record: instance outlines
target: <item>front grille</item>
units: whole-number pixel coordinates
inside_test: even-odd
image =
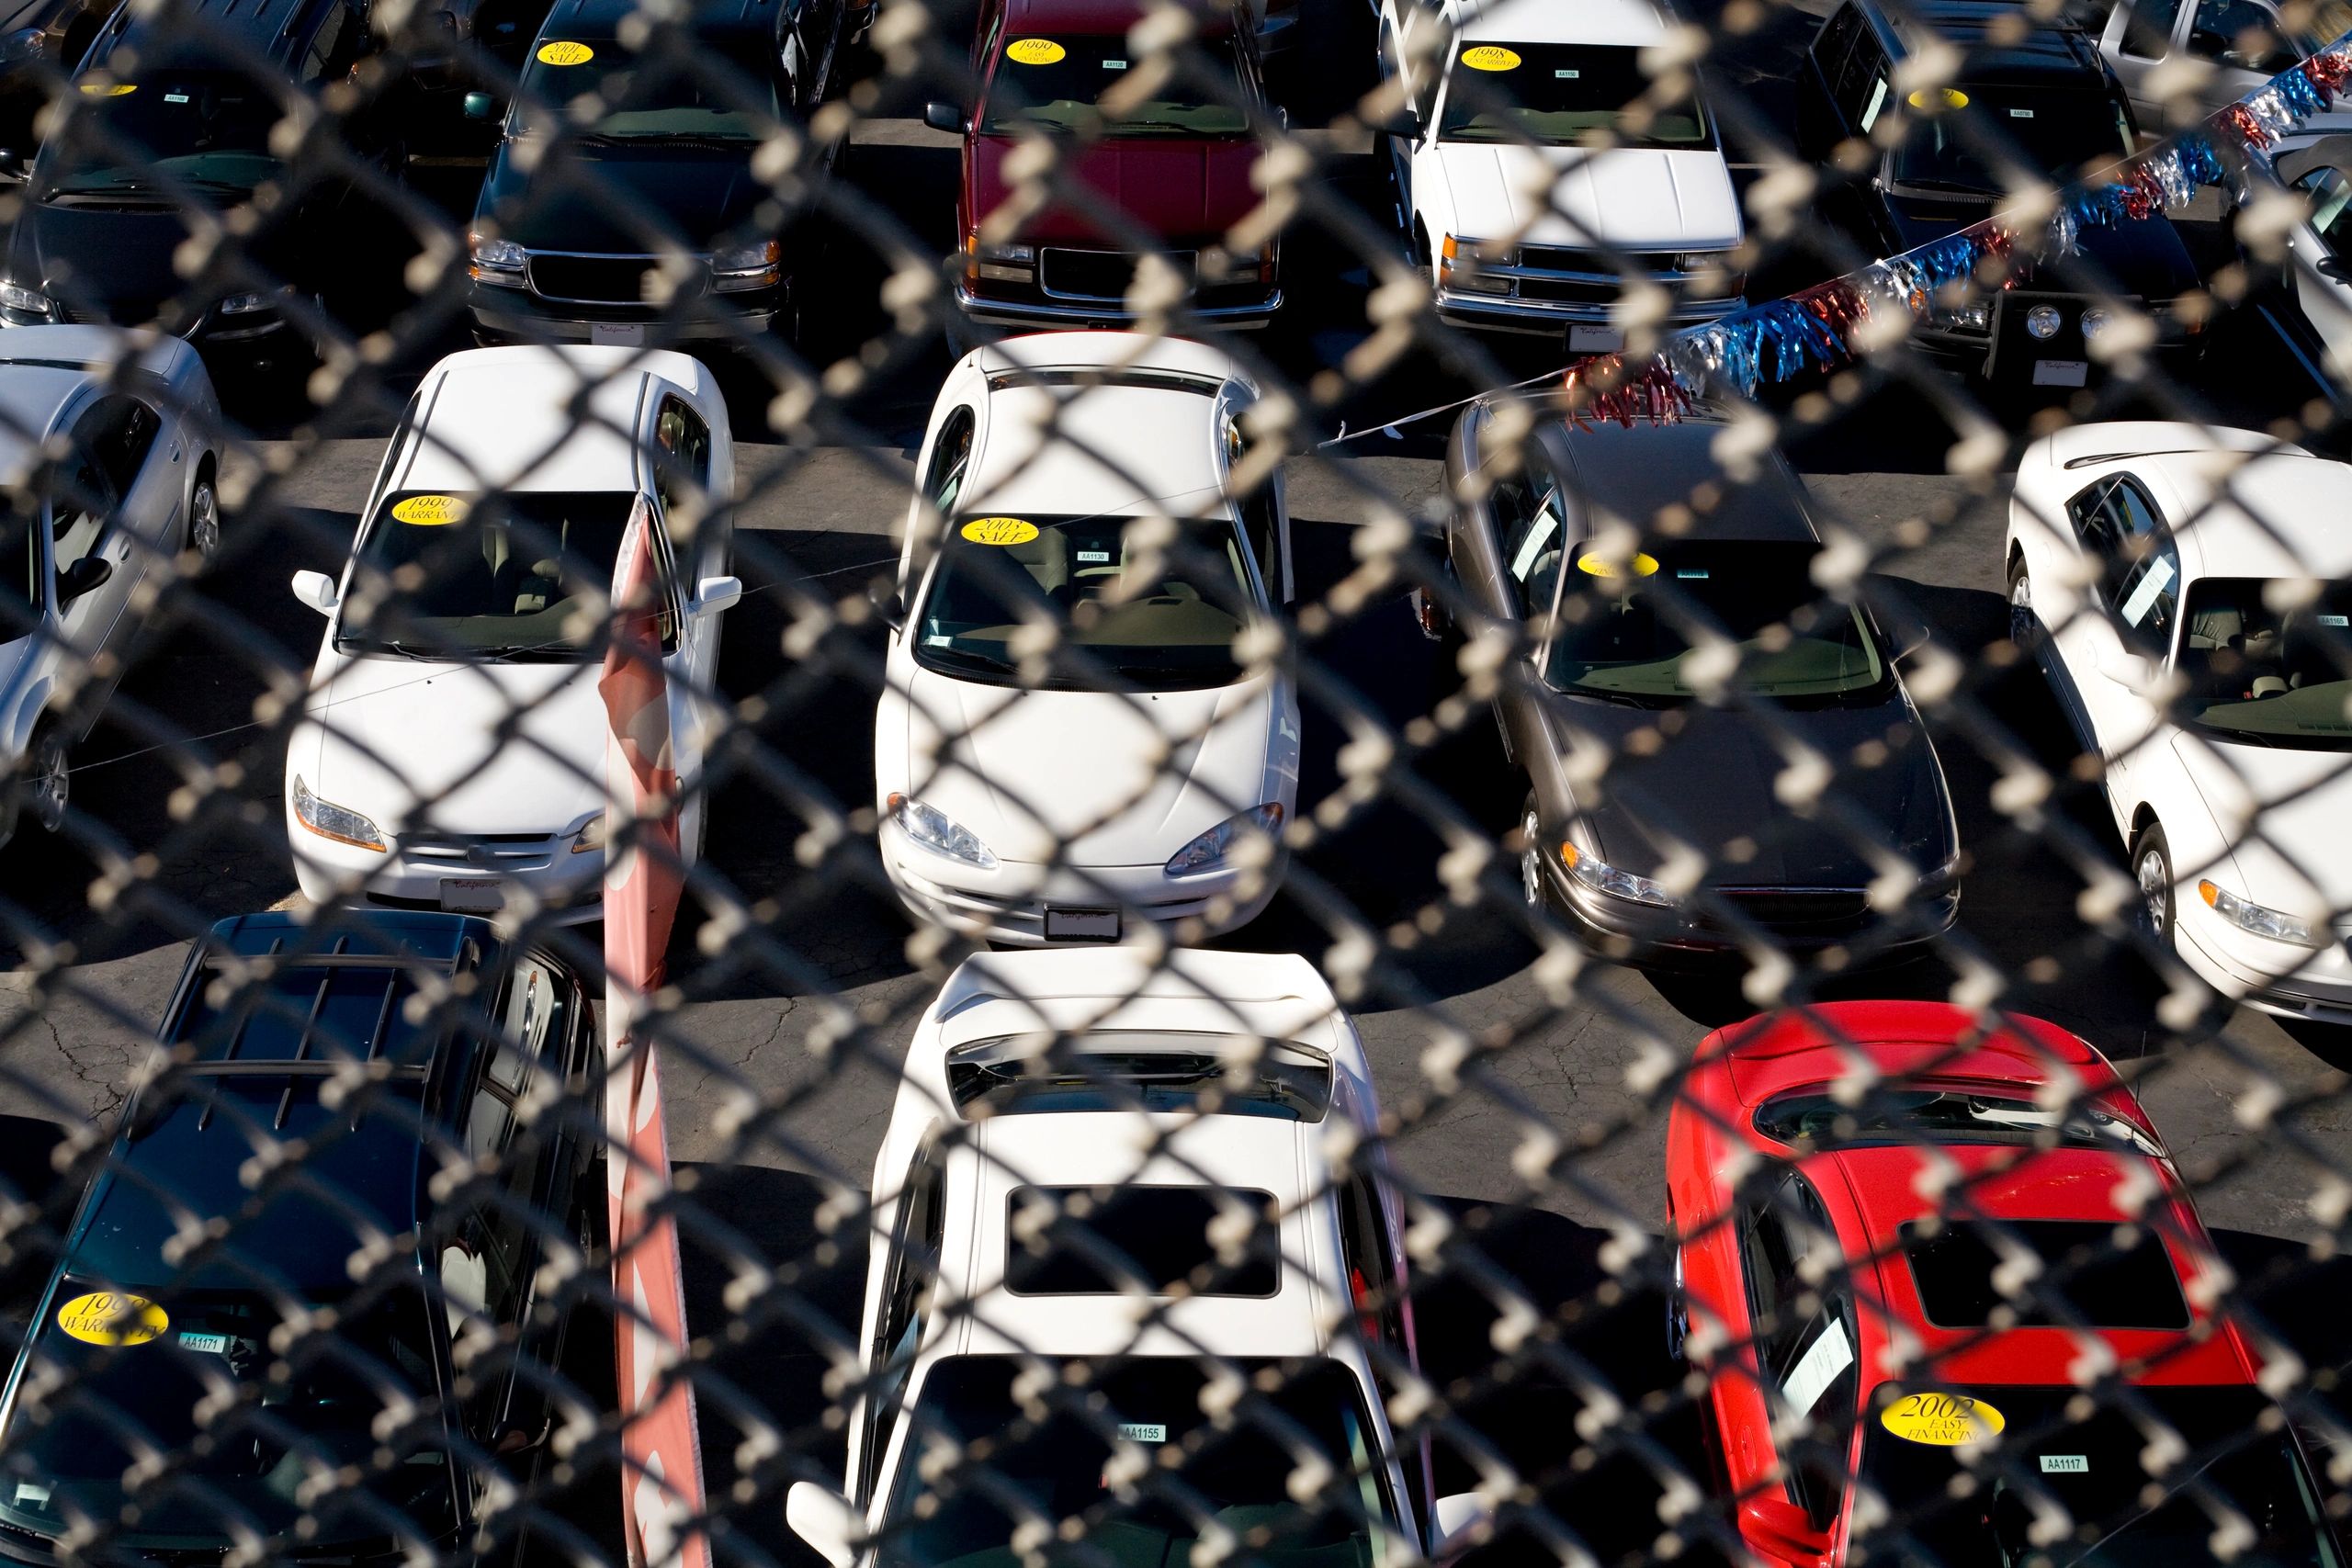
[[[1521,276],[1517,281],[1517,297],[1521,299],[1562,302],[1587,303],[1605,307],[1613,304],[1621,290],[1615,278],[1600,282]]]
[[[621,305],[648,305],[662,299],[665,286],[660,258],[650,256],[593,256],[533,254],[528,263],[528,278],[533,290],[546,299],[571,302]],[[707,288],[707,278],[698,276],[679,291],[682,298],[699,296]]]
[[[1656,253],[1623,253],[1614,257],[1600,252],[1554,247],[1524,246],[1519,251],[1519,265],[1527,268],[1589,273],[1610,276],[1612,289],[1623,265],[1636,272],[1671,273],[1679,270],[1675,254]]]
[[[399,845],[402,853],[413,859],[447,863],[453,868],[469,866],[490,869],[513,869],[516,862],[543,861],[548,856],[551,835],[529,833],[460,836],[439,834],[403,835]]]
[[[1040,286],[1049,293],[1123,301],[1132,284],[1137,257],[1123,252],[1045,248],[1040,254]],[[1194,278],[1195,253],[1171,253],[1163,257],[1189,285]]]
[[[1871,914],[1868,893],[1859,889],[1717,889],[1717,894],[1749,920],[1773,931],[1816,931],[1826,927],[1857,927],[1867,921]]]

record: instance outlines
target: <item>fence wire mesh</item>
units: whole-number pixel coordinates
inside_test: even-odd
[[[1702,0],[1680,15],[1646,0],[28,0],[0,30],[0,908],[11,967],[0,1010],[1,1559],[37,1565],[515,1562],[1127,1568],[1480,1563],[2339,1564],[2352,1473],[2344,1411],[2352,807],[2352,145],[2345,12],[2296,0]]]

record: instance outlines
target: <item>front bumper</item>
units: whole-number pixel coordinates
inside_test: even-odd
[[[1791,956],[1811,956],[1839,949],[1868,954],[1867,963],[1899,963],[1942,937],[1956,921],[1961,893],[1956,884],[1915,898],[1901,915],[1890,917],[1870,908],[1860,890],[1745,888],[1715,890],[1742,915],[1746,930],[1703,910],[1695,912],[1634,902],[1594,892],[1546,864],[1551,906],[1565,916],[1581,942],[1603,956],[1660,969],[1714,967],[1745,955],[1744,942],[1759,939]]]
[[[2186,964],[2222,994],[2250,1008],[2277,1016],[2352,1026],[2352,939],[2339,931],[2327,947],[2302,948],[2251,935],[2222,919],[2192,895],[2188,899],[2176,898],[2176,950]]]
[[[588,343],[639,343],[650,345],[737,343],[770,333],[786,317],[788,285],[695,297],[682,310],[660,310],[645,306],[548,300],[526,288],[474,284],[468,298],[470,313],[484,333],[513,340]]]
[[[192,326],[175,333],[201,352],[209,350],[223,351],[232,355],[265,355],[300,343],[299,335],[290,333],[291,324],[275,306],[227,315],[216,310],[209,310]],[[44,314],[0,308],[0,327],[75,323],[132,325],[137,323],[116,323],[101,312],[78,310],[60,304]]]
[[[1575,325],[1616,330],[1611,316],[1613,303],[1605,299],[1579,300],[1536,299],[1464,290],[1442,286],[1436,290],[1436,313],[1448,324],[1470,328],[1557,336]],[[1745,307],[1745,299],[1736,296],[1721,299],[1677,301],[1658,324],[1668,330],[1703,325]],[[1607,280],[1613,288],[1623,280],[1611,273]]]
[[[570,834],[469,836],[453,833],[398,840],[390,852],[374,851],[322,838],[300,825],[288,804],[285,817],[299,887],[315,906],[496,913],[485,901],[494,893],[507,910],[537,904],[557,924],[579,924],[602,919],[604,853],[572,853]]]
[[[915,919],[948,928],[969,940],[1011,946],[1073,945],[1084,941],[1046,936],[1046,910],[1120,911],[1123,939],[1144,920],[1169,930],[1169,936],[1187,945],[1239,929],[1262,913],[1283,879],[1283,861],[1255,873],[1227,867],[1184,877],[1168,877],[1161,865],[1081,867],[1005,862],[988,871],[933,852],[886,818],[878,830],[882,862],[895,890]]]
[[[1040,295],[1030,299],[977,293],[967,282],[957,282],[953,289],[957,307],[974,321],[1015,326],[1109,330],[1131,329],[1142,319],[1119,302],[1104,299],[1050,299]],[[1242,303],[1205,305],[1187,302],[1182,314],[1204,324],[1244,331],[1263,327],[1283,304],[1283,293],[1278,286],[1262,299]]]

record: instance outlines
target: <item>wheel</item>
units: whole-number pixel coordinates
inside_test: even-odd
[[[21,795],[20,805],[44,830],[53,833],[62,827],[70,796],[69,749],[62,733],[51,724],[37,730],[21,765],[21,776],[17,786]]]
[[[1543,837],[1539,812],[1532,796],[1524,807],[1521,828],[1523,845],[1521,856],[1523,897],[1529,908],[1543,909],[1547,902],[1543,851]]]
[[[2008,591],[2010,640],[2020,651],[2031,656],[2038,652],[2042,632],[2035,614],[2030,579],[2021,558],[2011,569]]]
[[[1673,1250],[1672,1280],[1666,1305],[1667,1348],[1670,1359],[1679,1364],[1684,1360],[1689,1329],[1688,1303],[1685,1292],[1682,1252],[1679,1246]]]
[[[2175,941],[2175,886],[2167,840],[2160,826],[2152,823],[2136,837],[2132,852],[2132,874],[2141,890],[2143,911],[2151,935],[2168,945]]]
[[[198,477],[189,502],[186,546],[206,562],[211,561],[218,553],[221,536],[218,497],[213,475],[208,470]]]

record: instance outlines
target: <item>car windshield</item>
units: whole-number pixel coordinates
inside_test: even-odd
[[[1640,51],[1631,46],[1472,42],[1461,46],[1450,74],[1439,130],[1440,141],[1467,142],[1532,141],[1552,145],[1576,144],[1598,138],[1601,144],[1645,148],[1694,148],[1713,144],[1707,115],[1696,96],[1683,96],[1657,106],[1645,101],[1651,81],[1639,63]]]
[[[2124,99],[2100,92],[1989,85],[1971,88],[1923,89],[1912,96],[1924,109],[1935,92],[1948,93],[1954,101],[1942,109],[1914,113],[1893,157],[1891,175],[1897,186],[1990,197],[2006,192],[2012,183],[1996,173],[2006,153],[2032,173],[2069,182],[2095,167],[2114,164],[2133,152],[2135,135]]]
[[[1313,1122],[1325,1115],[1332,1090],[1329,1058],[1301,1045],[1249,1036],[1167,1032],[1116,1031],[1058,1038],[1044,1033],[999,1037],[956,1047],[946,1057],[948,1082],[956,1109],[965,1115],[1108,1111],[1246,1115]]]
[[[777,50],[734,39],[698,39],[689,57],[639,56],[614,38],[566,36],[545,38],[526,60],[521,85],[526,98],[570,110],[570,134],[591,141],[630,141],[650,139],[753,142],[764,138],[783,118],[791,96]]]
[[[1680,703],[1696,694],[1686,675],[1698,627],[1718,631],[1737,646],[1740,685],[1754,694],[1793,705],[1881,699],[1891,683],[1891,670],[1860,608],[1824,599],[1810,572],[1820,546],[1814,541],[1714,542],[1664,543],[1623,563],[1597,553],[1589,544],[1570,545],[1561,578],[1557,620],[1545,661],[1546,681],[1558,691],[1646,705]],[[1521,548],[1546,549],[1542,538],[1532,532]],[[1532,563],[1532,578],[1547,570],[1540,558]],[[1558,570],[1559,546],[1549,547]]]
[[[1102,671],[1112,685],[1148,691],[1202,689],[1231,684],[1242,675],[1233,645],[1261,605],[1238,526],[1227,518],[1175,521],[1168,544],[1158,543],[1167,521],[1096,514],[1083,517],[974,517],[951,529],[913,627],[915,659],[936,672],[997,684],[1027,684],[1014,645],[1029,625],[1052,625],[1065,645]],[[1037,683],[1054,689],[1083,689],[1100,683],[1057,657]]]
[[[393,1533],[363,1504],[390,1505],[432,1538],[453,1524],[449,1462],[438,1441],[380,1438],[374,1428],[388,1409],[411,1402],[430,1409],[438,1394],[427,1297],[412,1284],[346,1314],[331,1334],[306,1335],[290,1356],[270,1346],[286,1315],[270,1296],[250,1291],[168,1289],[111,1282],[68,1269],[35,1333],[28,1353],[55,1366],[74,1393],[49,1402],[47,1421],[12,1420],[8,1435],[14,1481],[0,1514],[22,1516],[28,1527],[54,1534],[76,1513],[113,1519],[128,1499],[123,1477],[151,1444],[172,1458],[167,1479],[139,1495],[136,1535],[185,1545],[228,1540],[238,1519],[277,1535],[310,1514],[327,1540],[356,1540]],[[334,1489],[311,1498],[317,1472],[382,1465],[362,1501],[341,1506]],[[311,1309],[345,1304],[325,1297],[304,1304]]]
[[[1940,1219],[1900,1226],[1900,1243],[1928,1323],[1948,1328],[2068,1325],[2179,1332],[2190,1327],[2189,1310],[2177,1273],[2161,1237],[2150,1227],[2131,1227],[2119,1236],[2119,1225],[2108,1221],[2001,1218],[1997,1222]],[[2036,1266],[2029,1277],[2011,1265],[2023,1258]]]
[[[200,58],[124,68],[122,79],[101,73],[84,79],[73,119],[45,143],[32,173],[38,199],[129,198],[169,202],[175,186],[211,197],[241,198],[282,172],[282,163],[268,152],[270,132],[282,118],[284,87],[276,92],[241,70]],[[132,59],[126,49],[109,59],[109,64]]]
[[[2252,578],[2204,578],[2193,583],[2188,592],[2177,671],[2187,687],[2175,710],[2189,728],[2212,740],[2306,750],[2352,750],[2352,586],[2347,581],[2320,584]]]
[[[1824,1089],[1774,1095],[1757,1109],[1753,1120],[1757,1132],[1779,1143],[1826,1147],[1856,1147],[1911,1144],[2103,1148],[2162,1158],[2163,1149],[2131,1122],[2095,1108],[2047,1109],[2026,1098],[1962,1088],[1874,1089],[1849,1106]]]
[[[1950,1568],[1999,1568],[2039,1561],[2056,1568],[2200,1568],[2216,1562],[2214,1540],[2237,1527],[2252,1530],[2229,1560],[2270,1568],[2341,1568],[2340,1553],[2323,1516],[2317,1489],[2293,1440],[2266,1397],[2252,1387],[2134,1387],[2086,1401],[2075,1388],[1978,1386],[1922,1392],[1926,1400],[1972,1399],[1979,1426],[1999,1424],[2000,1440],[1944,1446],[1949,1432],[1922,1432],[1901,1389],[1878,1389],[1864,1422],[1861,1478],[1883,1500],[1888,1513],[1868,1535],[1857,1534],[1875,1560],[1925,1560]],[[2185,1443],[2187,1456],[2153,1476],[2147,1460],[2160,1439],[2142,1417],[2152,1417]],[[1889,1425],[1939,1439],[1931,1442],[1898,1435]],[[1916,1544],[1899,1551],[1899,1536]]]
[[[356,587],[351,612],[340,625],[339,649],[436,658],[583,659],[602,645],[601,604],[611,589],[618,548],[638,496],[630,491],[523,491],[484,497],[405,490],[387,495],[358,548],[356,582],[385,581],[397,589],[369,614]]]
[[[1246,1542],[1243,1557],[1262,1568],[1369,1568],[1410,1558],[1383,1481],[1385,1456],[1354,1375],[1331,1359],[1295,1363],[1228,1358],[1222,1364],[1238,1389],[1272,1387],[1275,1393],[1248,1395],[1228,1417],[1212,1418],[1203,1409],[1212,1368],[1184,1357],[1097,1359],[1089,1382],[1041,1403],[1037,1380],[1023,1380],[1024,1358],[969,1355],[939,1360],[922,1384],[877,1545],[881,1568],[936,1568],[1015,1562],[1012,1540],[1029,1517],[1078,1522],[1024,1554],[1034,1561],[1102,1568],[1154,1568],[1193,1562],[1213,1543]],[[1304,1506],[1289,1494],[1293,1474],[1319,1461],[1333,1479]],[[1142,1461],[1132,1482],[1113,1479],[1123,1450]],[[971,1450],[987,1455],[984,1468],[951,1462]],[[921,1462],[927,1451],[951,1463]]]
[[[1026,129],[1055,134],[1080,131],[1113,137],[1234,138],[1247,134],[1250,118],[1237,94],[1211,94],[1180,70],[1158,81],[1128,77],[1133,60],[1125,34],[1025,35],[1009,39],[1001,52],[978,124],[982,133],[1002,135]],[[1245,80],[1230,41],[1204,44],[1227,81]]]

